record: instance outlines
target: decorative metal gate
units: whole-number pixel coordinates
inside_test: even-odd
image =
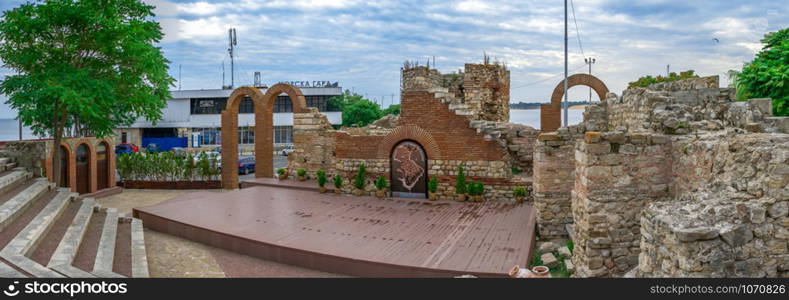
[[[394,147],[391,156],[391,188],[393,197],[427,198],[427,157],[423,148],[415,142],[411,141],[402,141]]]

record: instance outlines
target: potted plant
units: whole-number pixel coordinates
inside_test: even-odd
[[[326,193],[327,189],[325,187],[327,180],[325,171],[323,169],[319,169],[316,173],[318,185],[319,185],[319,192],[322,193]]]
[[[428,196],[429,200],[434,201],[437,199],[437,193],[438,181],[436,176],[433,176],[428,183]]]
[[[334,190],[335,194],[339,194],[338,195],[342,193],[342,188],[343,182],[342,177],[338,174],[339,175],[335,175],[333,185],[334,183]]]
[[[283,180],[287,179],[288,175],[287,170],[283,168],[279,168],[277,171],[278,177],[279,180]]]
[[[484,184],[480,182],[474,182],[471,184],[473,187],[473,201],[476,202],[483,202],[484,200],[484,195],[485,191]]]
[[[300,181],[305,181],[306,179],[306,175],[307,171],[304,169],[298,169],[297,172],[297,179]]]
[[[361,196],[365,194],[365,189],[364,191],[365,185],[366,168],[363,162],[361,165],[360,163],[354,182],[354,195],[359,196]]]
[[[376,178],[375,185],[377,189],[376,192],[376,196],[379,198],[385,198],[387,194],[386,192],[387,186],[388,188],[388,183],[384,176],[380,175],[377,179]]]
[[[463,165],[458,165],[458,171],[456,177],[455,192],[457,196],[457,200],[461,202],[466,201],[467,193],[467,185]]]
[[[513,188],[513,194],[515,198],[517,203],[521,203],[525,202],[525,200],[528,194],[528,192],[524,187],[520,186]]]

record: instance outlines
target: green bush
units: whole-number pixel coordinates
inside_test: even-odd
[[[485,187],[484,189],[484,184],[480,182],[472,182],[470,183],[469,183],[467,188],[468,190],[468,194],[474,196],[484,195]]]
[[[297,171],[297,175],[300,176],[305,176],[307,172],[305,169],[298,169]]]
[[[354,181],[354,188],[359,189],[363,190],[365,186],[366,171],[366,167],[364,163],[363,163],[359,165],[358,169],[357,174]]]
[[[428,191],[432,193],[434,193],[437,191],[438,185],[438,180],[436,176],[433,176],[428,183]]]
[[[511,170],[512,174],[517,175],[521,174],[522,172],[519,168],[515,167],[512,167]]]
[[[343,183],[342,177],[339,175],[335,175],[333,184],[336,189],[340,189],[342,187]]]
[[[375,185],[378,190],[382,190],[387,188],[388,187],[388,183],[384,176],[380,176],[376,179],[375,184]]]
[[[316,173],[318,185],[321,187],[324,187],[327,181],[326,174],[325,170],[321,169],[319,169]]]
[[[523,187],[521,186],[513,188],[513,192],[515,197],[526,197],[527,195],[527,190]]]
[[[674,72],[671,72],[668,77],[666,77],[659,75],[653,78],[651,75],[647,75],[638,79],[637,81],[631,82],[629,84],[630,87],[646,87],[652,84],[658,83],[675,81],[680,80],[694,78],[699,78],[699,76],[695,74],[695,70],[687,70],[678,74]]]
[[[467,184],[463,165],[459,165],[457,173],[456,178],[455,190],[456,194],[466,194],[467,192]]]
[[[287,171],[283,168],[279,168],[278,170],[277,168],[277,174],[280,175],[284,175],[286,172]]]
[[[127,181],[133,180],[140,181],[192,181],[197,179],[208,180],[212,180],[217,179],[221,171],[219,167],[219,162],[216,156],[210,157],[206,155],[199,155],[199,159],[195,162],[195,157],[190,154],[183,157],[168,151],[169,152],[145,153],[138,152],[116,156],[116,168],[122,180]]]

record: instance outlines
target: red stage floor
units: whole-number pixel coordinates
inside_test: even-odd
[[[300,190],[258,186],[229,192],[200,192],[185,194],[158,205],[135,209],[134,213],[148,228],[264,259],[335,273],[357,276],[386,277],[434,277],[470,274],[481,276],[504,276],[515,265],[527,266],[534,237],[535,211],[531,205],[493,202],[482,203],[435,202],[412,199],[381,199],[370,197],[339,196]]]

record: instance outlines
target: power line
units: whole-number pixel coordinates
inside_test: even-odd
[[[511,90],[533,85],[547,81],[564,75],[564,73],[559,73],[555,75],[547,78],[546,78],[531,82],[521,85],[515,87],[511,87]],[[586,64],[582,65],[580,65],[577,67],[571,70],[571,72],[578,70],[586,66]]]
[[[576,17],[574,10],[574,5],[572,0],[570,0],[573,18],[575,24],[577,36],[578,41],[580,50],[583,57],[586,57],[584,53],[581,41],[580,33],[577,22]]]

